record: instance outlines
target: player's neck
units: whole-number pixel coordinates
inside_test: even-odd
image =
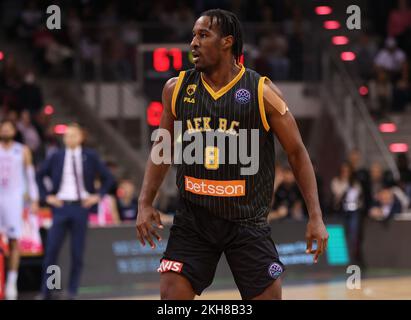
[[[237,76],[237,74],[241,71],[241,67],[233,61],[226,62],[221,64],[213,70],[209,72],[202,72],[202,77],[207,83],[214,91],[218,91],[226,85]]]
[[[0,142],[0,146],[4,149],[8,149],[12,147],[13,143],[13,140],[9,141],[4,141]]]

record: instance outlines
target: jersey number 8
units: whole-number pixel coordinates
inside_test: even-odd
[[[204,165],[206,169],[211,170],[215,170],[219,168],[219,151],[218,147],[211,146],[207,146],[205,149],[205,163]]]

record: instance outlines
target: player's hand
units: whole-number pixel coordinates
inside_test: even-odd
[[[82,200],[82,207],[89,209],[90,208],[96,204],[99,203],[100,199],[100,196],[95,194],[93,195],[89,195],[86,199]]]
[[[39,212],[39,205],[38,201],[32,201],[30,207],[30,209],[31,213],[36,214]]]
[[[328,233],[321,217],[319,218],[310,218],[308,223],[306,231],[306,238],[307,246],[306,253],[310,254],[314,254],[314,263],[317,263],[320,255],[326,251],[329,237]],[[317,248],[313,250],[312,247],[314,239],[317,244]]]
[[[51,206],[54,207],[61,208],[63,206],[63,202],[60,200],[54,195],[50,195],[46,197],[46,203]]]
[[[152,225],[154,224],[156,228],[162,229],[164,228],[161,221],[160,214],[156,209],[151,206],[139,206],[136,224],[137,234],[137,238],[144,247],[147,241],[150,245],[153,250],[156,246],[152,237],[153,235],[158,241],[162,241],[161,237]]]

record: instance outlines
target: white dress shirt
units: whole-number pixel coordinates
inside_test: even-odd
[[[390,52],[386,49],[382,49],[377,55],[375,59],[375,64],[380,67],[386,69],[391,72],[400,72],[403,64],[406,60],[406,55],[401,49],[397,49],[393,52],[392,53]]]
[[[83,166],[82,151],[81,147],[78,147],[74,149],[66,149],[64,163],[62,179],[59,191],[57,194],[57,198],[64,201],[74,201],[86,199],[89,195],[84,186],[83,171]],[[73,154],[75,159],[76,169],[78,176],[80,193],[81,199],[78,198],[72,160]]]

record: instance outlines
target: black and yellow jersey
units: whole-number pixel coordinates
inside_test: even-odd
[[[181,164],[177,164],[177,172],[176,181],[182,200],[203,208],[215,215],[228,220],[251,226],[265,225],[273,192],[273,187],[275,175],[275,157],[274,136],[271,131],[265,115],[263,99],[263,86],[265,78],[261,76],[256,72],[241,65],[241,70],[231,82],[216,92],[205,82],[201,73],[193,69],[180,72],[172,97],[172,112],[176,119],[181,121],[183,133],[202,136],[204,139],[203,162],[188,164],[183,160]],[[241,169],[247,167],[244,161],[244,155],[240,156],[240,150],[247,150],[248,157],[253,148],[252,141],[258,145],[258,155],[251,156],[258,159],[258,169],[255,173],[245,175]],[[226,144],[222,151],[220,145],[205,142],[207,132],[214,132],[225,137]],[[182,151],[192,142],[182,140]],[[230,138],[237,137],[236,147],[229,143]],[[240,140],[240,132],[245,132],[246,139]],[[252,134],[257,135],[257,139],[252,140]],[[225,162],[221,161],[224,154]],[[236,157],[237,161],[230,161]]]

